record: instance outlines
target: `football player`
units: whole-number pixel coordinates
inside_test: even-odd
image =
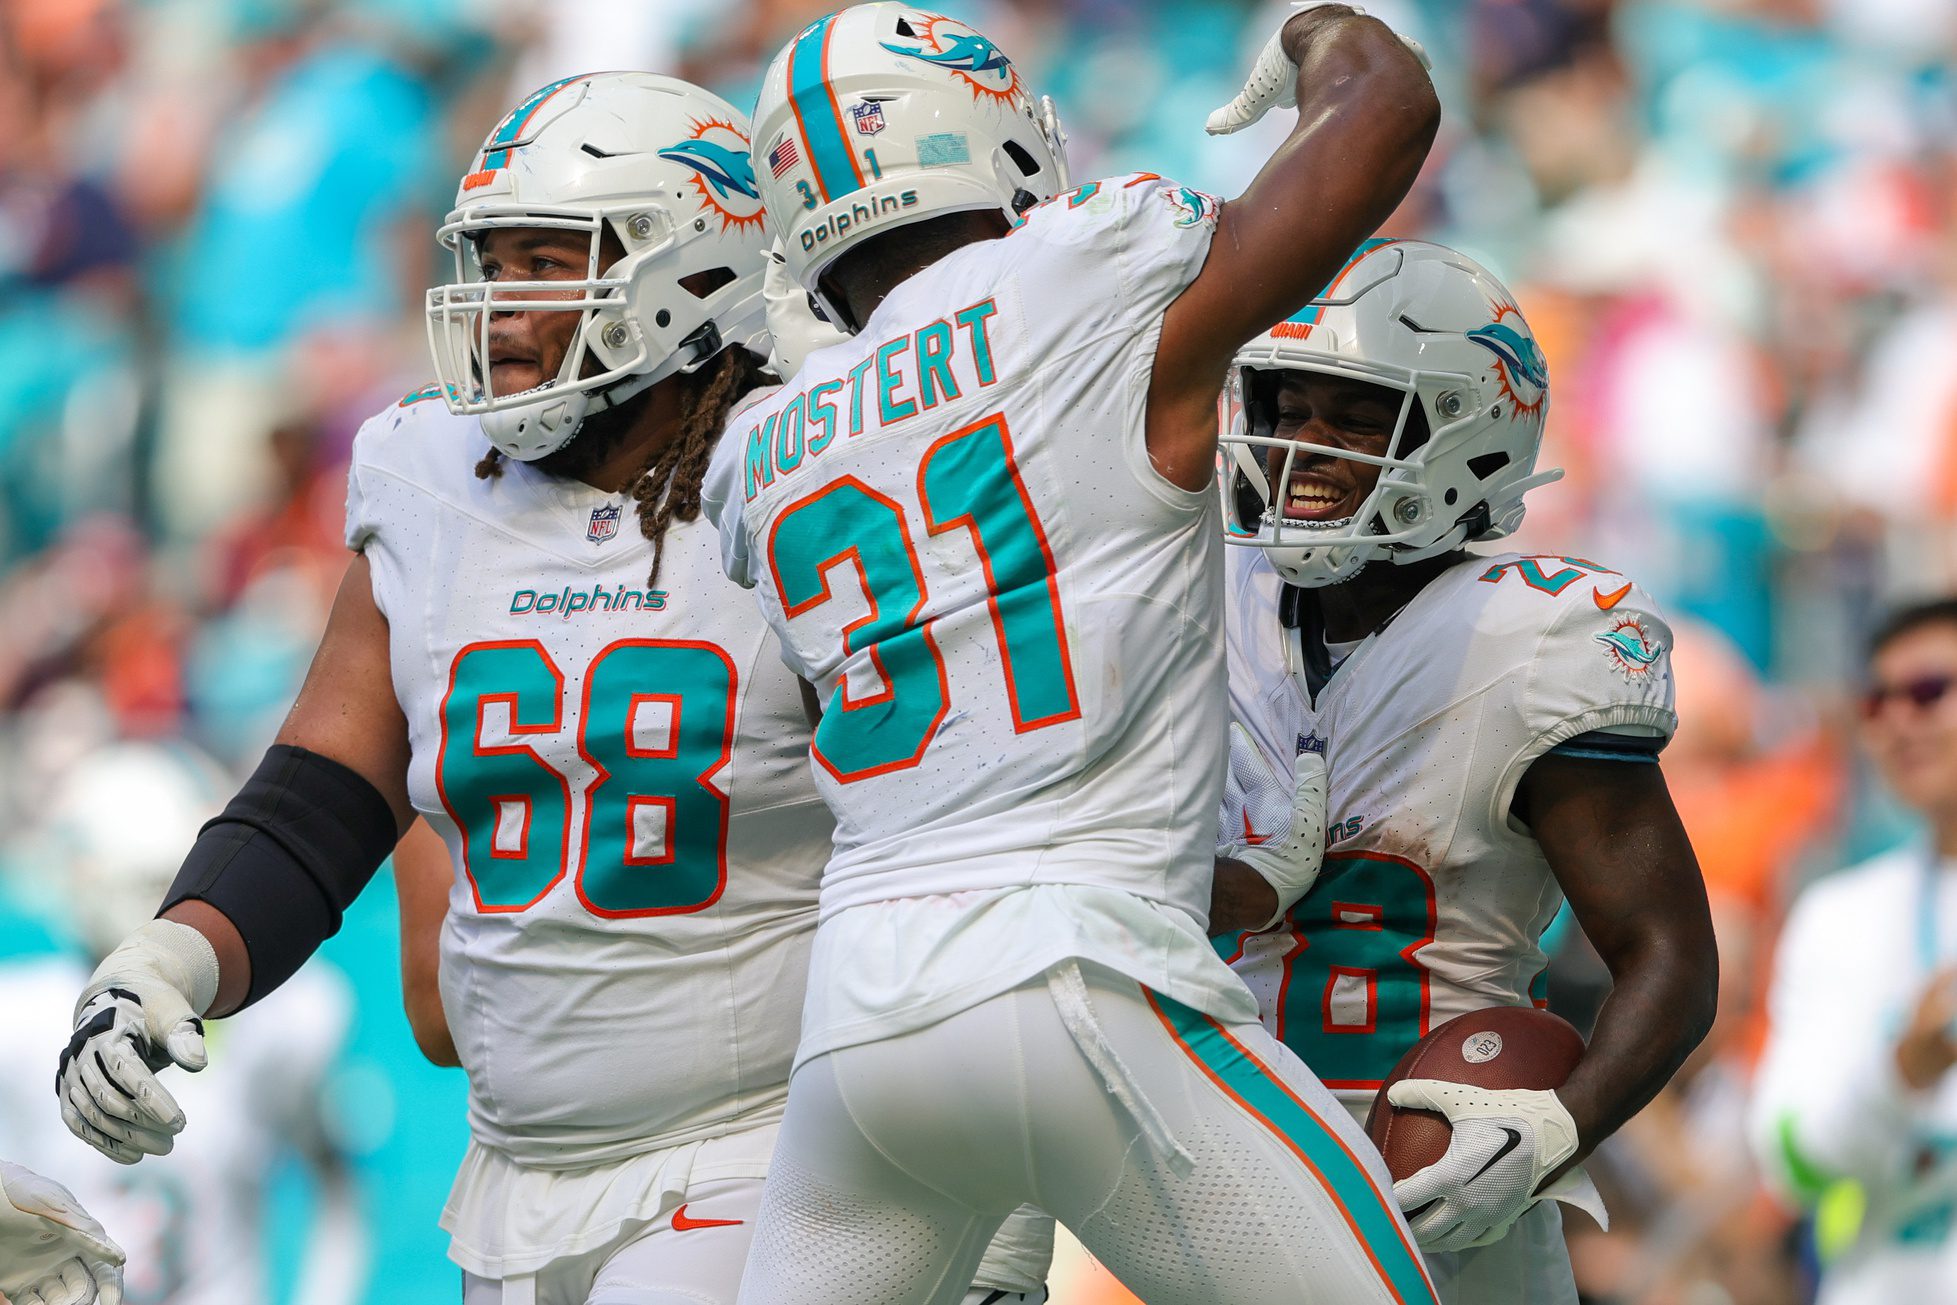
[[[1508,535],[1522,519],[1525,492],[1561,474],[1534,472],[1549,387],[1543,355],[1509,290],[1469,258],[1431,243],[1368,240],[1313,303],[1253,341],[1236,359],[1244,418],[1226,441],[1225,506],[1234,542],[1229,569],[1229,672],[1233,712],[1248,732],[1232,750],[1232,792],[1277,786],[1298,761],[1322,755],[1329,771],[1328,850],[1318,884],[1275,926],[1224,943],[1269,1027],[1362,1119],[1401,1055],[1436,1024],[1485,1006],[1544,1004],[1542,933],[1566,898],[1615,979],[1581,1064],[1558,1091],[1486,1091],[1420,1079],[1394,1084],[1388,1102],[1442,1112],[1454,1127],[1446,1156],[1395,1186],[1448,1305],[1576,1301],[1556,1207],[1540,1197],[1567,1193],[1590,1204],[1574,1167],[1659,1090],[1706,1032],[1714,1010],[1717,962],[1702,879],[1656,760],[1675,725],[1669,627],[1631,578],[1581,557],[1472,554],[1463,545]],[[1225,835],[1241,846],[1259,840],[1252,818],[1226,810]]]
[[[741,1299],[765,1305],[955,1302],[1001,1218],[1028,1200],[1053,1213],[1146,1301],[1429,1301],[1432,1295],[1381,1168],[1353,1121],[1255,1020],[1255,1004],[1204,939],[1228,722],[1221,654],[1221,538],[1213,486],[1217,391],[1235,347],[1301,305],[1406,191],[1432,138],[1439,112],[1422,63],[1384,26],[1336,4],[1294,15],[1266,49],[1234,123],[1295,97],[1300,125],[1243,199],[1228,204],[1148,173],[1066,189],[1058,123],[995,44],[966,25],[901,3],[858,5],[810,24],[772,62],[756,109],[755,168],[792,276],[852,338],[810,355],[790,383],[738,415],[714,456],[707,496],[730,576],[755,588],[790,662],[825,700],[813,747],[818,783],[838,822],[823,888],[802,1040]]]
[[[428,328],[440,380],[365,424],[350,470],[347,539],[356,552],[299,698],[258,773],[198,838],[157,920],[131,935],[84,989],[59,1085],[69,1127],[123,1162],[168,1150],[185,1117],[154,1071],[204,1064],[201,1015],[233,1013],[279,986],[328,934],[416,813],[443,837],[452,866],[438,980],[455,1053],[469,1073],[471,1144],[444,1215],[468,1304],[732,1302],[783,1100],[813,922],[814,882],[832,826],[810,783],[801,692],[761,619],[720,577],[713,531],[696,520],[700,479],[728,409],[761,379],[763,222],[741,114],[706,91],[649,73],[571,76],[537,90],[497,125],[474,160],[440,237],[456,256],[457,280],[429,292]]]
[[[0,1301],[21,1305],[118,1305],[123,1300],[121,1267],[125,1257],[100,1224],[62,1186],[16,1164],[0,1160]]]

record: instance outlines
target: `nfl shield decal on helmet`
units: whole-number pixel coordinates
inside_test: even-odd
[[[883,107],[880,102],[866,100],[851,106],[849,111],[853,120],[856,132],[861,135],[876,135],[884,130],[886,123]]]
[[[622,505],[610,504],[594,508],[591,514],[587,530],[587,539],[594,543],[603,543],[617,534],[622,513]]]

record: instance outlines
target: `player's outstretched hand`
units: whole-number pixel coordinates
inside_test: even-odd
[[[1258,54],[1244,88],[1230,103],[1212,112],[1206,123],[1206,131],[1212,135],[1232,134],[1258,122],[1273,109],[1295,107],[1299,67],[1285,50],[1285,26],[1280,27]],[[1302,0],[1293,6],[1301,12],[1328,6],[1359,17],[1367,11],[1355,4],[1341,4],[1328,0]],[[1422,66],[1431,70],[1432,64],[1423,47],[1410,37],[1401,34],[1399,38],[1419,59]]]
[[[1576,1125],[1554,1091],[1489,1089],[1432,1079],[1405,1079],[1388,1087],[1387,1099],[1393,1106],[1433,1110],[1447,1117],[1453,1132],[1448,1149],[1439,1161],[1395,1183],[1394,1193],[1422,1250],[1433,1252],[1459,1251],[1497,1241],[1541,1196],[1542,1181],[1574,1154],[1579,1144]]]
[[[1311,887],[1320,873],[1325,849],[1327,786],[1325,761],[1319,753],[1305,752],[1297,756],[1292,782],[1286,785],[1242,724],[1233,722],[1230,732],[1229,768],[1225,789],[1225,810],[1233,813],[1241,828],[1226,827],[1219,854],[1248,865],[1271,886],[1277,897],[1277,913],[1260,928],[1274,925]]]
[[[136,1164],[144,1154],[167,1154],[186,1122],[183,1112],[154,1074],[171,1063],[195,1072],[208,1063],[199,1011],[208,1008],[216,989],[217,960],[202,936],[186,926],[159,920],[142,927],[104,960],[78,1001],[73,1036],[60,1058],[55,1085],[64,1121],[77,1136],[119,1163]]]
[[[20,1166],[0,1160],[0,1291],[15,1305],[121,1305],[123,1252],[110,1240],[102,1226],[86,1212],[65,1188]]]

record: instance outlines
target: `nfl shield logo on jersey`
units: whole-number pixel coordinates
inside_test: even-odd
[[[617,533],[622,512],[622,506],[617,504],[596,507],[592,512],[587,531],[587,537],[591,542],[600,543],[607,541]]]
[[[871,101],[863,101],[852,106],[850,110],[857,133],[863,135],[875,135],[884,130],[886,122],[882,103]]]

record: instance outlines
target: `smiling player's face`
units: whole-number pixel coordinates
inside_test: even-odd
[[[1275,438],[1314,444],[1371,456],[1385,456],[1400,414],[1405,395],[1388,387],[1328,375],[1295,371],[1282,373],[1276,390]],[[1319,453],[1300,452],[1293,461],[1288,483],[1278,487],[1288,449],[1278,446],[1267,450],[1266,472],[1279,495],[1285,520],[1333,523],[1353,517],[1378,483],[1381,466]]]

